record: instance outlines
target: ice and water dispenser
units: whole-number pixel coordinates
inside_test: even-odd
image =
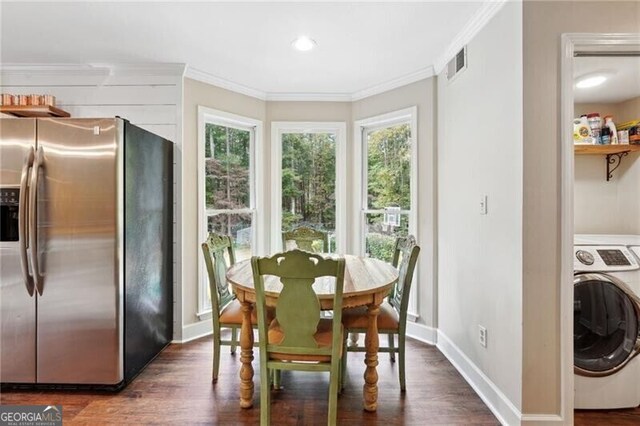
[[[12,188],[0,187],[0,241],[5,242],[17,242],[19,238],[19,200],[20,188]]]

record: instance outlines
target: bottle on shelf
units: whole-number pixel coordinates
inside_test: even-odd
[[[611,132],[609,128],[605,126],[606,127],[603,127],[601,131],[600,142],[603,145],[607,145],[611,144]]]
[[[618,133],[614,122],[613,121],[613,117],[609,115],[608,115],[604,117],[605,125],[605,127],[609,129],[610,135],[610,143],[613,144],[619,144],[618,135]]]
[[[574,127],[573,136],[574,144],[594,144],[593,140],[590,126],[586,115],[583,115],[579,118],[575,118],[573,121]]]
[[[586,115],[590,126],[594,144],[601,144],[601,138],[602,122],[599,113],[591,113]]]

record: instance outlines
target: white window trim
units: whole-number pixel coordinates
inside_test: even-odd
[[[272,202],[271,216],[272,220],[271,227],[271,252],[282,251],[282,213],[281,209],[282,201],[282,150],[281,135],[288,133],[336,133],[336,182],[335,186],[336,196],[336,221],[335,225],[336,237],[336,253],[345,253],[346,248],[346,185],[342,183],[346,181],[346,122],[271,122],[271,129],[271,198]]]
[[[397,124],[408,122],[411,130],[411,168],[410,187],[411,207],[409,211],[401,210],[402,215],[408,213],[409,217],[409,233],[418,237],[418,145],[417,106],[411,107],[355,121],[354,125],[353,186],[353,193],[360,195],[353,197],[353,211],[352,244],[351,251],[360,255],[365,255],[365,243],[363,238],[366,224],[365,213],[374,213],[378,210],[369,210],[367,205],[366,170],[365,165],[367,150],[365,146],[364,132],[387,127]],[[417,311],[417,286],[413,284],[409,300],[408,315],[413,322],[419,318]],[[417,276],[420,276],[417,265],[414,275],[414,284]],[[383,209],[378,212],[384,213]]]
[[[265,229],[264,218],[264,197],[261,190],[262,186],[258,184],[264,172],[263,162],[264,158],[263,127],[262,121],[198,105],[198,112],[198,205],[198,311],[196,315],[201,320],[211,317],[211,308],[207,307],[206,290],[209,284],[205,265],[199,245],[206,240],[208,232],[206,219],[210,211],[205,211],[205,127],[207,123],[253,131],[250,147],[250,190],[251,194],[249,211],[254,212],[252,237],[253,243],[252,248],[255,253],[264,253],[267,242],[262,232],[258,232],[258,229]]]

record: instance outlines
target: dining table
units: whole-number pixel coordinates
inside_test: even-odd
[[[353,255],[343,255],[345,262],[345,268],[343,294],[343,309],[353,308],[363,306],[367,306],[368,324],[365,335],[365,364],[363,394],[364,409],[368,411],[377,411],[378,377],[377,371],[379,342],[377,319],[380,309],[380,305],[398,279],[398,271],[393,265],[377,259]],[[251,318],[256,298],[251,261],[247,259],[236,263],[227,270],[226,277],[240,303],[243,315],[240,339],[240,406],[244,408],[253,407],[254,386],[253,380],[254,372],[252,364],[253,358],[254,337]],[[335,287],[335,277],[318,277],[312,286],[318,297],[322,310],[332,310]],[[267,306],[275,306],[282,284],[277,277],[266,275],[264,279],[266,302]]]

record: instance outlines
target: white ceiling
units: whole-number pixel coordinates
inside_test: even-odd
[[[617,103],[640,96],[640,56],[638,57],[579,57],[574,59],[574,82],[582,76],[602,74],[609,77],[602,85],[590,88],[574,88],[574,100],[578,103]]]
[[[77,2],[73,3],[48,2],[44,3],[19,2],[1,3],[1,63],[6,64],[98,64],[167,62],[188,64],[192,73],[221,80],[267,94],[284,94],[351,95],[415,76],[427,76],[433,64],[440,60],[460,32],[466,30],[490,7],[490,2],[434,1],[430,2],[374,3],[291,3],[262,2],[258,3],[179,2],[167,3],[144,2],[132,3]],[[310,52],[294,52],[290,43],[297,35],[307,35],[317,41],[318,47]]]

